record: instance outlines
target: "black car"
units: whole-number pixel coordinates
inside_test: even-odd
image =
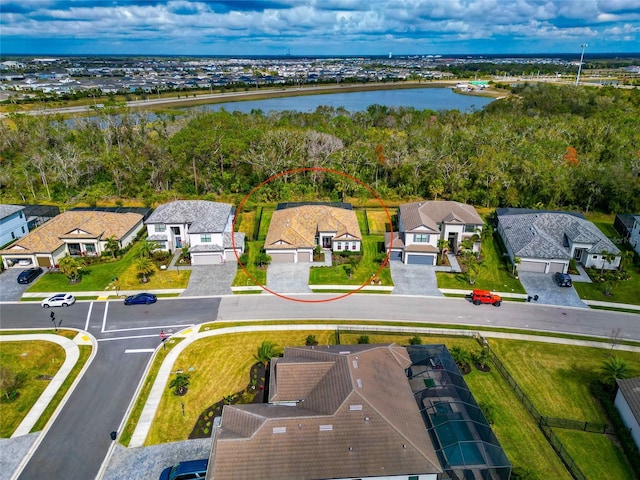
[[[39,276],[44,270],[40,267],[30,268],[25,270],[19,274],[16,281],[20,284],[29,284]]]
[[[571,287],[572,285],[572,280],[570,276],[570,275],[563,273],[558,272],[554,274],[554,278],[558,286],[565,287]]]
[[[157,295],[150,293],[140,293],[138,294],[132,295],[125,298],[124,303],[125,305],[146,304],[146,305],[154,303],[157,301]]]
[[[160,476],[160,480],[182,480],[204,478],[205,479],[208,465],[208,459],[203,459],[197,460],[184,461],[163,470]]]

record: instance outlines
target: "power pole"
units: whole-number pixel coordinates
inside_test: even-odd
[[[579,66],[579,67],[576,79],[575,86],[578,86],[580,78],[581,70],[583,62],[584,54],[585,50],[588,45],[586,42],[581,45],[582,51]]]

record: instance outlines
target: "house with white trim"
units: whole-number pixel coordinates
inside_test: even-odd
[[[0,247],[6,245],[16,239],[23,237],[29,232],[27,218],[25,212],[25,207],[20,205],[16,205],[0,204]]]
[[[631,430],[631,434],[637,447],[640,448],[640,376],[628,379],[617,379],[616,381],[618,388],[615,399],[614,404],[618,410],[625,426]]]

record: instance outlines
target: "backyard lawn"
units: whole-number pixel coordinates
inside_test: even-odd
[[[450,289],[461,289],[465,290],[478,289],[483,289],[500,292],[526,293],[520,282],[511,274],[511,267],[507,265],[499,249],[496,239],[487,239],[483,244],[482,251],[483,259],[475,283],[471,286],[463,273],[454,273],[436,272],[437,279],[439,288]]]
[[[357,267],[352,273],[352,278],[349,277],[343,265],[338,265],[331,267],[311,267],[309,285],[362,285],[369,282],[373,276],[378,272],[380,265],[374,260],[379,254],[379,244],[384,241],[384,236],[371,236],[363,238],[363,259]],[[393,284],[389,267],[387,265],[379,274],[383,286],[392,286]]]
[[[388,231],[387,226],[389,223],[389,218],[387,217],[387,213],[383,210],[367,209],[366,212],[367,217],[369,226],[370,234],[375,235],[384,235],[385,232]],[[395,213],[395,209],[389,209],[389,215],[393,216]]]
[[[245,236],[249,241],[252,237],[254,232],[254,228],[256,217],[256,211],[252,211],[248,212],[242,212],[239,217],[241,219],[239,227],[236,223],[237,231],[240,232],[245,233]]]
[[[264,241],[266,238],[271,220],[275,208],[271,207],[264,207],[262,211],[262,215],[260,221],[258,238],[264,245]]]

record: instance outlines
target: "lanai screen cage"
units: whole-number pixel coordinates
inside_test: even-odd
[[[509,480],[512,467],[486,419],[466,384],[453,359],[444,345],[413,345],[407,347],[413,365],[407,369],[407,375],[415,398],[445,473],[440,479],[465,480]]]

